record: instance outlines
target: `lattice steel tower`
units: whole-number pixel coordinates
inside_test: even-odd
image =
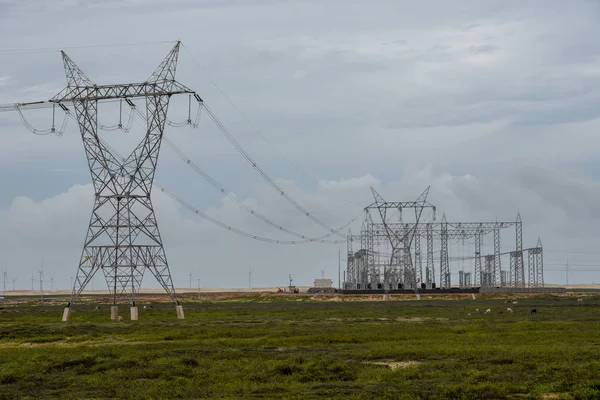
[[[183,310],[177,299],[151,199],[152,186],[165,125],[170,97],[175,94],[195,94],[191,90],[175,81],[175,75],[180,43],[178,42],[146,82],[138,83],[107,85],[96,85],[82,72],[63,51],[62,55],[68,86],[49,101],[59,103],[72,102],[80,130],[95,192],[95,200],[91,218],[70,300],[62,319],[68,321],[71,307],[97,271],[103,271],[114,304],[110,315],[114,320],[117,316],[117,302],[124,294],[132,304],[131,319],[137,319],[137,309],[135,301],[145,270],[150,271],[176,304],[178,318],[183,318]],[[145,135],[139,144],[124,161],[98,137],[98,102],[103,100],[145,98],[147,126]]]

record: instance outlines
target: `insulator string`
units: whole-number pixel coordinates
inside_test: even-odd
[[[64,113],[65,113],[60,129],[56,130],[55,125],[55,108],[53,105],[53,119],[51,128],[47,129],[37,129],[32,126],[23,113],[20,106],[16,105],[15,108],[23,124],[28,130],[37,135],[43,135],[54,134],[58,136],[62,136],[66,129],[68,117],[70,116],[70,112],[64,106],[63,109]]]

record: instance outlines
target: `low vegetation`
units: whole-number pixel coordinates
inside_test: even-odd
[[[109,321],[109,306],[92,299],[75,307],[71,323],[60,323],[64,301],[40,304],[38,300],[5,301],[0,312],[0,399],[27,398],[261,398],[296,399],[319,398],[359,399],[445,398],[472,399],[537,398],[600,399],[600,296],[587,293],[580,302],[575,296],[542,296],[514,299],[508,305],[505,298],[415,299],[391,296],[390,301],[349,301],[357,299],[328,296],[279,295],[221,298],[183,299],[186,320],[177,320],[173,304],[153,299],[151,308],[142,308],[151,301],[139,299],[139,322],[128,321],[128,305],[120,306],[124,322]],[[508,306],[514,310],[512,314],[504,312]]]

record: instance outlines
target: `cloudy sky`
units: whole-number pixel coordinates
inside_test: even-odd
[[[98,84],[144,81],[177,40],[183,40],[177,80],[197,91],[252,157],[300,204],[330,226],[344,226],[372,201],[370,185],[388,200],[412,200],[431,184],[430,201],[452,221],[513,220],[519,210],[524,220],[524,247],[533,247],[539,235],[544,243],[547,282],[564,284],[567,255],[571,265],[570,283],[600,282],[600,209],[600,166],[595,157],[600,129],[600,53],[596,41],[600,8],[596,1],[401,1],[239,1],[82,1],[0,0],[0,104],[48,99],[66,85],[59,49],[63,49]],[[93,202],[93,192],[77,126],[70,120],[64,136],[37,136],[27,130],[15,112],[0,113],[0,259],[18,288],[31,288],[31,275],[43,263],[47,278],[54,275],[54,288],[67,288],[76,270]],[[176,287],[189,287],[189,274],[204,287],[243,287],[248,285],[248,268],[254,269],[252,286],[285,285],[290,272],[296,284],[309,284],[323,272],[337,283],[338,250],[344,259],[345,244],[274,245],[243,238],[201,219],[158,191],[153,198]],[[290,230],[317,237],[327,232],[291,208],[245,161],[204,114],[198,129],[169,128],[166,133],[194,162],[250,206]],[[224,198],[165,146],[157,173],[157,182],[210,216],[249,233],[285,240],[294,238],[268,226]],[[130,132],[100,132],[105,139],[126,154],[139,137],[143,121],[137,119]],[[50,109],[25,113],[35,128],[49,128],[53,116]],[[168,117],[175,122],[187,118],[187,97],[172,101]],[[116,105],[100,108],[99,121],[107,126],[119,121]],[[451,256],[467,255],[473,244],[452,243]],[[514,248],[514,231],[508,229],[502,236],[503,251]],[[472,260],[452,263],[455,282],[458,268],[471,268]],[[144,287],[157,287],[154,278],[147,274]],[[104,286],[98,275],[95,287]],[[359,231],[360,219],[351,227]]]

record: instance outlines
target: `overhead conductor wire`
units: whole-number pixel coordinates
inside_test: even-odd
[[[208,74],[201,64],[184,43],[182,41],[182,46],[197,66],[204,74],[208,78],[211,83],[250,127],[265,143],[269,144],[274,151],[294,167],[298,172],[319,185],[319,181],[305,172],[275,147],[245,115],[231,100],[216,83],[212,77]],[[335,192],[328,190],[331,195],[349,204],[360,206],[352,201],[338,196]]]
[[[163,140],[167,145],[172,150],[192,169],[218,191],[226,196],[244,210],[258,219],[282,231],[302,239],[304,241],[294,241],[294,243],[307,243],[311,242],[330,243],[342,243],[347,240],[323,240],[334,234],[331,232],[325,235],[311,238],[286,228],[281,225],[274,222],[238,199],[233,192],[228,190],[204,171],[195,163],[178,147],[167,137],[163,135]],[[359,218],[361,214],[359,214],[348,223],[337,229],[340,230],[345,229]],[[145,116],[136,108],[132,108],[139,115],[142,120],[146,120]],[[180,199],[178,200],[189,209],[191,206]],[[171,194],[171,198],[176,195]],[[194,212],[198,210],[193,209]],[[276,242],[281,242],[276,240]]]
[[[228,225],[216,219],[209,216],[183,200],[157,183],[152,184],[166,195],[197,215],[207,220],[212,223],[236,234],[260,241],[279,244],[295,244],[318,243],[327,243],[334,244],[345,243],[345,240],[332,241],[324,240],[320,238],[308,238],[301,240],[280,240],[252,234]],[[118,153],[118,151],[104,140],[100,139],[101,143],[116,156],[124,160],[124,157]],[[355,218],[346,225],[347,227],[357,219]]]

